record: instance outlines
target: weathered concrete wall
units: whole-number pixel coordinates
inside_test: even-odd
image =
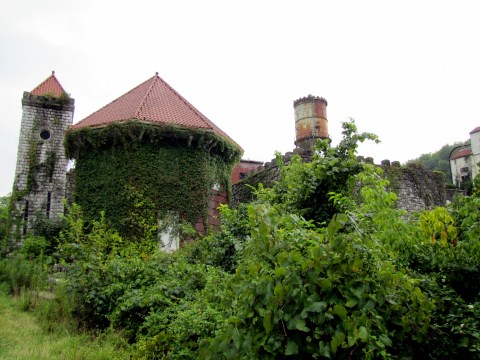
[[[446,191],[442,174],[411,166],[401,167],[400,163],[384,160],[381,165],[384,171],[384,175],[390,182],[391,189],[398,195],[398,207],[405,210],[410,213],[426,209],[431,209],[437,206],[445,206],[446,202]],[[260,182],[266,187],[272,186],[280,177],[278,166],[272,162],[264,165],[262,169],[236,184],[233,185],[233,197],[232,206],[236,207],[239,203],[251,201],[254,197],[250,186],[257,187]],[[311,157],[310,153],[297,151],[305,161],[309,161]],[[291,153],[287,153],[283,160],[287,163],[291,157]],[[363,161],[373,162],[373,158],[368,158]]]
[[[63,144],[64,134],[68,126],[73,123],[74,99],[61,99],[52,97],[36,96],[25,91],[22,101],[22,120],[18,148],[16,169],[12,195],[13,202],[12,227],[11,231],[12,239],[20,241],[25,233],[31,230],[38,215],[54,219],[60,217],[64,211],[64,204],[67,162]]]

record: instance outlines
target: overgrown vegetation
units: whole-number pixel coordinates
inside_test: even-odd
[[[42,323],[38,321],[34,314],[24,311],[24,307],[29,301],[26,295],[15,298],[9,297],[0,291],[0,316],[2,320],[0,324],[0,358],[5,359],[28,360],[32,359],[43,360],[67,359],[74,360],[88,359],[92,360],[129,359],[133,353],[120,335],[112,333],[95,335],[86,333],[73,334],[57,324],[55,330],[45,331]]]
[[[318,143],[311,162],[305,163],[295,156],[289,166],[282,166],[282,178],[270,189],[258,188],[256,200],[235,209],[221,207],[222,230],[200,238],[169,255],[158,251],[155,237],[148,237],[136,242],[127,241],[107,224],[108,211],[87,226],[81,207],[74,205],[65,218],[66,225],[55,240],[58,244],[50,255],[45,253],[52,239],[31,238],[22,251],[0,261],[0,281],[10,293],[44,289],[48,278],[55,279],[55,298],[43,312],[43,320],[51,326],[57,321],[96,331],[121,331],[136,351],[135,357],[150,359],[309,359],[408,359],[479,359],[480,350],[480,178],[475,184],[476,191],[469,197],[457,198],[448,208],[441,207],[409,216],[395,207],[396,195],[386,190],[389,184],[374,165],[357,161],[355,151],[360,141],[377,139],[373,134],[359,134],[354,123],[344,123],[343,139],[336,148],[325,142]],[[140,204],[138,211],[148,210],[148,204]]]
[[[10,195],[5,195],[7,196],[1,196],[0,199],[0,242],[1,244],[1,240],[5,239],[7,234],[8,229],[9,217],[8,211],[10,199]]]

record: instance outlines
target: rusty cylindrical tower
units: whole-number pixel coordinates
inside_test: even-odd
[[[295,121],[296,136],[295,145],[300,148],[307,150],[313,150],[315,142],[319,139],[325,139],[329,138],[328,127],[328,122],[326,112],[327,102],[324,98],[310,95],[306,97],[301,98],[294,101]]]

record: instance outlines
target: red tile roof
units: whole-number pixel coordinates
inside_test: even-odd
[[[471,148],[466,148],[468,149],[464,149],[460,150],[452,155],[450,158],[450,160],[458,159],[459,158],[466,157],[472,155],[472,151]]]
[[[65,91],[54,74],[54,71],[52,71],[52,75],[31,91],[31,94],[34,95],[40,96],[47,95],[53,95],[57,97],[58,97],[65,93]]]
[[[99,127],[108,125],[117,122],[132,120],[138,120],[148,122],[154,124],[171,124],[191,128],[210,130],[236,144],[232,139],[186,100],[160,77],[157,74],[79,122],[72,127],[75,129],[86,127]]]
[[[480,131],[480,126],[477,127],[470,132],[470,134],[472,134]]]

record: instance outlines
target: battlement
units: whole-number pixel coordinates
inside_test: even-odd
[[[390,182],[390,186],[389,190],[395,192],[398,198],[397,204],[398,208],[403,209],[410,213],[427,209],[431,209],[437,206],[445,206],[446,202],[446,189],[444,183],[444,174],[437,172],[427,170],[416,164],[409,164],[402,166],[399,161],[382,160],[381,163],[376,165],[383,169],[383,176]],[[279,180],[281,175],[276,158],[260,166],[247,177],[238,183],[233,185],[233,198],[231,204],[234,207],[243,202],[248,202],[253,199],[253,195],[251,187],[257,188],[260,182],[264,187],[269,187],[273,186],[274,182]],[[311,151],[297,148],[292,152],[288,152],[281,156],[283,161],[287,166],[292,157],[296,154],[302,157],[303,162],[311,161],[312,155]],[[374,159],[370,157],[366,157],[359,156],[358,159],[367,163],[374,164]]]

